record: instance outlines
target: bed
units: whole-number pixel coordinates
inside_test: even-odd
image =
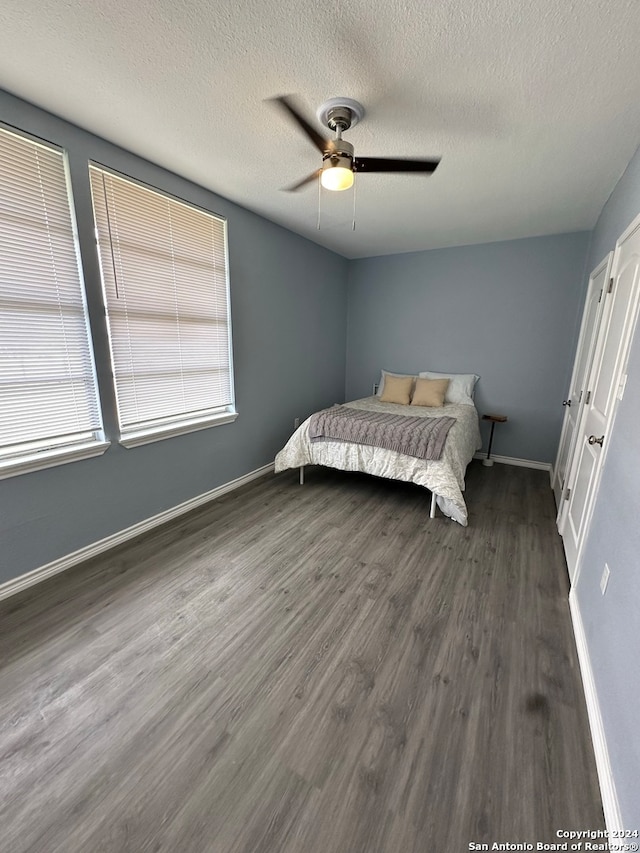
[[[379,391],[372,396],[348,402],[339,408],[364,413],[399,415],[414,422],[414,418],[452,418],[453,422],[448,431],[440,459],[424,459],[390,449],[349,441],[311,438],[310,431],[318,412],[306,419],[297,429],[275,459],[275,472],[293,468],[300,468],[300,482],[304,483],[304,466],[313,464],[349,471],[357,471],[385,478],[401,480],[414,483],[428,489],[432,495],[430,516],[434,517],[436,505],[448,517],[464,526],[468,524],[467,509],[463,496],[466,467],[481,444],[478,414],[471,396],[477,376],[473,374],[438,374],[425,372],[410,378],[414,380],[413,389],[418,378],[442,377],[451,379],[442,404],[438,406],[417,405],[407,402],[387,402],[388,398],[401,399],[385,393],[385,382],[388,389],[395,376],[402,376],[383,371]],[[461,381],[454,387],[458,377],[469,377],[464,389],[465,393],[458,393],[462,387]]]

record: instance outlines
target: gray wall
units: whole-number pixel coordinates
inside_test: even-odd
[[[577,319],[584,296],[583,281],[589,236],[587,232],[356,260],[349,267],[346,398],[366,396],[383,368],[395,372],[415,373],[424,370],[479,374],[481,378],[475,390],[478,410],[508,414],[509,422],[496,428],[493,451],[497,454],[549,463],[555,458],[562,421],[562,396],[569,378]]]
[[[269,463],[288,437],[294,418],[343,399],[344,388],[348,261],[187,181],[83,131],[0,90],[0,120],[65,147],[69,155],[106,430],[113,443],[106,455],[0,481],[0,583],[65,555]],[[118,446],[115,411],[101,301],[87,170],[88,159],[94,159],[228,218],[235,382],[238,417],[236,422],[130,449]]]
[[[576,594],[584,626],[624,828],[640,828],[640,460],[640,326],[635,333],[631,351],[625,395],[619,406],[608,441],[608,449],[594,511],[593,520],[576,586]],[[604,207],[593,234],[588,269],[592,269],[614,247],[617,238],[640,212],[640,148]],[[602,596],[599,585],[605,561],[609,565],[611,572],[606,595]]]

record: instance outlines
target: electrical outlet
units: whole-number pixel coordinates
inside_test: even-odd
[[[610,571],[609,567],[607,563],[605,563],[603,573],[601,578],[600,585],[602,595],[604,595],[606,591],[610,575]]]

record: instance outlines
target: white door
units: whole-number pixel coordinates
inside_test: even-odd
[[[559,526],[563,541],[571,582],[575,583],[582,548],[588,531],[594,499],[618,401],[622,398],[626,379],[625,372],[631,339],[637,316],[638,298],[640,291],[640,216],[617,242],[612,268],[612,292],[606,295],[601,323],[587,385],[587,393],[582,404],[583,410],[579,418],[575,444],[567,478],[568,488]]]
[[[613,253],[610,253],[591,273],[571,381],[567,398],[563,403],[565,413],[558,452],[554,467],[553,488],[558,510],[558,521],[562,510],[561,500],[567,473],[567,462],[571,458],[576,435],[579,417],[583,409],[581,405],[587,393],[586,385],[592,363],[604,302],[604,295],[608,287]]]

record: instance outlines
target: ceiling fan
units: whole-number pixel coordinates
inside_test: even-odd
[[[348,189],[353,185],[355,173],[417,173],[430,174],[438,167],[439,159],[422,160],[373,157],[354,157],[354,146],[342,138],[342,134],[363,118],[365,110],[360,103],[350,98],[342,97],[330,99],[318,109],[317,116],[320,122],[335,133],[334,139],[325,139],[304,117],[293,102],[291,96],[281,95],[270,100],[277,105],[293,120],[322,155],[322,167],[298,182],[286,188],[289,191],[296,191],[314,181],[319,175],[322,186],[330,190],[339,191]]]

